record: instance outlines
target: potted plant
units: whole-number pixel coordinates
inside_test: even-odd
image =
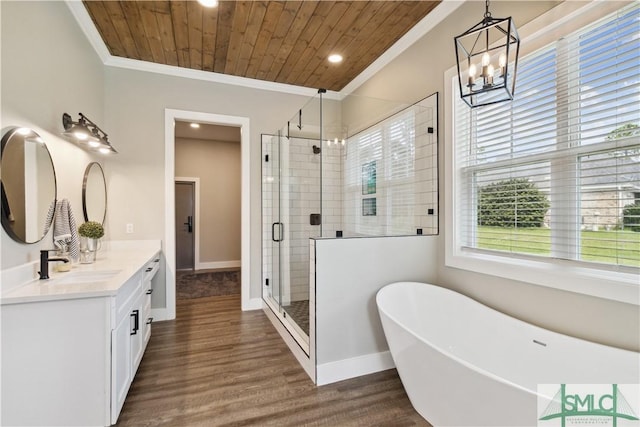
[[[87,221],[78,228],[78,232],[81,237],[80,247],[81,255],[81,262],[90,263],[95,261],[96,252],[99,248],[99,239],[104,236],[104,227],[100,223],[93,221]]]

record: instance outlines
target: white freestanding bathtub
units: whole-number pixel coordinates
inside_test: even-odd
[[[537,399],[537,384],[640,384],[640,353],[605,346],[545,330],[496,311],[461,294],[441,287],[420,283],[403,282],[387,285],[378,292],[376,299],[386,338],[395,364],[410,401],[419,414],[435,426],[538,426]]]

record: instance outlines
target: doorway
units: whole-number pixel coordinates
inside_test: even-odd
[[[176,271],[195,270],[195,234],[194,230],[195,220],[195,182],[176,181],[175,186],[175,212],[176,248]]]
[[[259,295],[250,296],[250,284],[251,246],[250,223],[250,161],[251,157],[250,136],[250,118],[172,109],[165,109],[165,219],[165,240],[166,272],[165,276],[166,284],[166,298],[164,307],[155,308],[151,311],[158,320],[166,320],[175,319],[176,313],[175,220],[175,121],[191,121],[241,127],[241,171],[242,177],[241,190],[241,310],[254,310],[262,308],[262,300]]]

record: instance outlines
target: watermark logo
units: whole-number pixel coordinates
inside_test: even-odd
[[[640,412],[640,384],[540,384],[538,388],[538,427],[561,427],[582,426],[597,427],[601,426],[616,427],[640,427],[640,420],[637,416]]]

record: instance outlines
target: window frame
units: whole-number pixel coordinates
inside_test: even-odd
[[[631,269],[614,270],[616,266],[597,266],[584,262],[549,258],[529,257],[525,255],[489,252],[478,249],[466,249],[461,238],[462,222],[454,214],[472,202],[457,200],[457,195],[461,193],[462,187],[464,168],[456,163],[454,142],[454,105],[456,68],[454,67],[444,73],[444,110],[448,113],[444,125],[444,175],[445,191],[444,203],[446,211],[453,214],[444,216],[445,258],[445,266],[541,286],[589,295],[636,305],[640,305],[640,276]],[[605,4],[596,1],[583,5],[577,5],[572,2],[565,2],[530,22],[519,30],[522,40],[521,56],[527,55],[619,9],[621,4]]]

